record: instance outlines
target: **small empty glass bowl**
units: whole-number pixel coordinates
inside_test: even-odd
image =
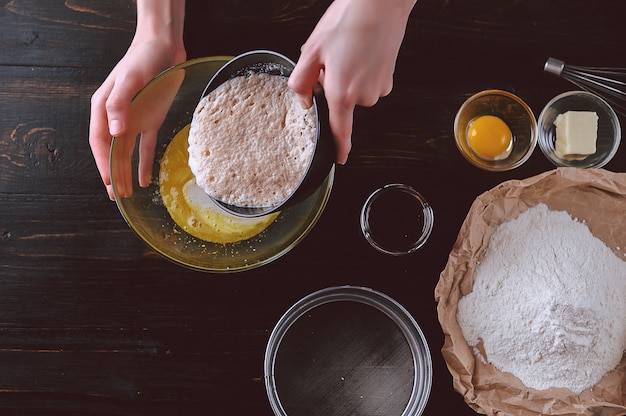
[[[490,171],[506,171],[521,166],[532,154],[537,142],[537,125],[533,112],[527,104],[514,94],[500,90],[486,90],[473,95],[464,102],[457,112],[454,123],[454,133],[457,147],[465,159],[475,166]],[[504,122],[510,131],[511,135],[511,143],[504,156],[492,158],[482,156],[470,147],[469,136],[472,123],[482,116],[495,116]]]
[[[434,223],[434,214],[432,208],[421,194],[410,186],[402,184],[389,184],[374,191],[368,198],[362,208],[360,218],[361,229],[365,238],[372,247],[383,253],[396,256],[408,254],[414,252],[424,245],[431,234]]]
[[[605,100],[595,94],[584,91],[570,91],[559,95],[548,102],[540,114],[538,121],[538,140],[540,149],[551,163],[558,167],[600,168],[607,164],[617,152],[621,139],[621,130],[618,117],[615,112]],[[596,147],[596,152],[582,159],[567,159],[557,156],[555,152],[556,134],[556,129],[554,122],[557,116],[568,111],[586,111],[595,112],[598,117],[598,125]]]

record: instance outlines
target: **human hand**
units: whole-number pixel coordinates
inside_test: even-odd
[[[344,165],[350,152],[354,109],[357,105],[369,107],[377,103],[378,99],[389,94],[393,86],[393,76],[399,49],[403,40],[407,22],[415,0],[335,0],[322,17],[301,50],[301,55],[289,79],[289,85],[300,97],[305,107],[312,105],[312,91],[317,82],[322,85],[329,109],[329,123],[335,139],[337,150],[337,162]]]
[[[131,100],[152,78],[163,70],[177,63],[184,61],[184,57],[170,53],[164,45],[154,41],[133,43],[126,54],[113,70],[98,90],[94,93],[91,103],[91,114],[89,140],[96,164],[111,200],[114,198],[109,169],[109,158],[112,136],[121,136],[128,132]],[[154,155],[154,145],[157,131],[160,125],[146,126],[146,130],[142,130],[142,151],[140,156],[141,160],[139,167],[139,182],[141,186],[147,186],[150,180],[151,168],[151,160]]]
[[[113,139],[115,144],[111,149],[110,177],[115,180],[115,190],[118,196],[123,198],[133,196],[132,158],[135,151],[137,139],[140,135],[138,150],[139,155],[138,168],[138,181],[140,186],[146,186],[150,185],[158,132],[165,119],[185,77],[185,68],[179,68],[162,74],[151,81],[149,88],[141,92],[137,100],[132,101],[130,105],[128,122],[125,130]]]
[[[96,164],[108,193],[110,199],[114,200],[109,163],[112,136],[129,135],[130,109],[132,99],[152,78],[165,69],[186,60],[186,54],[182,41],[182,30],[184,15],[184,1],[158,2],[137,0],[137,30],[128,51],[93,95],[91,101],[91,114],[89,134],[89,141]],[[141,186],[149,185],[156,135],[159,125],[153,125],[136,132],[142,134],[140,147],[139,182]]]

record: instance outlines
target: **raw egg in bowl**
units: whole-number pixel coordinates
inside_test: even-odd
[[[149,246],[158,253],[177,264],[198,270],[219,273],[243,271],[262,266],[284,255],[302,240],[317,222],[327,204],[334,178],[334,166],[324,181],[305,199],[280,211],[254,218],[238,217],[222,210],[197,186],[188,164],[187,138],[193,114],[207,84],[212,77],[232,57],[207,57],[188,61],[166,70],[147,84],[132,101],[129,134],[113,138],[111,149],[111,178],[117,205],[123,217],[133,231]],[[148,176],[148,186],[139,186],[140,175]]]
[[[531,156],[537,143],[537,127],[534,115],[530,108],[523,100],[511,93],[499,90],[486,90],[473,95],[464,102],[457,113],[454,122],[454,131],[456,144],[463,157],[473,165],[489,171],[506,171],[520,166]]]

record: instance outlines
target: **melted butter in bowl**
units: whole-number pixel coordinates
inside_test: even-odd
[[[164,204],[168,212],[176,224],[192,236],[210,242],[221,244],[233,243],[251,238],[261,233],[277,218],[280,213],[275,213],[260,217],[248,218],[231,215],[223,211],[197,184],[194,176],[189,167],[188,162],[187,140],[189,131],[189,124],[176,134],[167,148],[161,160],[159,179],[160,193]]]

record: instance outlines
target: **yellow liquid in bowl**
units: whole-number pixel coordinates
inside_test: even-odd
[[[164,152],[160,165],[159,184],[162,200],[169,214],[176,224],[192,236],[210,242],[222,244],[233,243],[251,238],[257,235],[267,228],[277,218],[279,212],[256,218],[245,218],[234,216],[222,211],[195,183],[195,178],[188,165],[188,144],[189,124],[176,134]]]
[[[513,137],[510,129],[506,123],[501,119],[492,115],[483,115],[471,120],[468,126],[468,143],[473,152],[479,157],[488,160],[502,160],[510,155],[513,143]]]

